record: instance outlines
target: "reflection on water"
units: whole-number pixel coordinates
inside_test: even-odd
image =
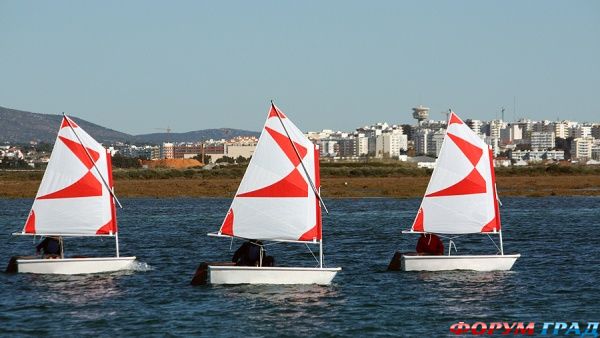
[[[131,272],[124,271],[111,274],[83,275],[62,276],[64,275],[32,275],[30,281],[33,288],[38,291],[36,293],[41,300],[56,303],[78,305],[84,305],[89,303],[102,301],[106,299],[119,296],[122,292],[117,286],[115,279],[122,275],[130,274]]]
[[[241,297],[250,301],[263,301],[271,303],[272,305],[287,304],[314,304],[318,305],[328,298],[335,298],[339,296],[337,288],[314,285],[240,285],[238,286],[211,286],[222,292],[224,297],[233,297],[237,298]]]
[[[213,290],[222,295],[224,299],[239,304],[243,304],[242,308],[229,311],[234,317],[239,310],[252,321],[265,322],[266,317],[275,324],[269,324],[283,328],[298,320],[309,320],[311,325],[326,325],[327,317],[319,316],[317,309],[343,305],[345,301],[336,287],[330,287],[314,285],[241,285],[237,286],[211,286]],[[310,333],[310,328],[297,328],[296,334]]]
[[[514,271],[500,271],[486,272],[464,271],[447,271],[445,272],[417,272],[415,278],[419,285],[420,293],[427,297],[435,298],[439,306],[446,309],[451,313],[472,313],[485,316],[492,312],[488,301],[511,293],[514,289],[514,283],[512,282],[517,275]]]

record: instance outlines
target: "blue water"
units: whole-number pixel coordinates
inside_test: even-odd
[[[219,227],[230,201],[222,199],[123,199],[124,210],[119,211],[121,255],[137,255],[140,262],[135,271],[101,275],[73,276],[11,275],[0,273],[0,336],[31,335],[62,336],[98,335],[191,336],[361,336],[392,335],[418,337],[451,335],[448,328],[455,322],[530,321],[598,321],[600,317],[600,247],[600,198],[576,197],[551,197],[547,198],[504,198],[503,216],[505,252],[522,254],[511,272],[465,272],[408,273],[384,271],[393,253],[396,249],[413,250],[416,238],[399,233],[412,223],[419,200],[371,199],[326,200],[331,214],[325,217],[325,256],[327,265],[344,267],[331,286],[217,286],[191,287],[189,282],[198,264],[203,261],[226,260],[231,257],[230,240],[204,236]],[[28,237],[11,237],[10,233],[21,229],[31,204],[31,200],[0,200],[0,256],[7,262],[11,255],[32,253],[33,241]],[[304,246],[295,244],[276,244],[268,248],[279,264],[314,264],[314,259]],[[114,240],[67,239],[66,253],[87,255],[113,252]],[[495,252],[493,244],[485,236],[475,235],[456,240],[459,253]],[[233,242],[233,251],[241,243]]]

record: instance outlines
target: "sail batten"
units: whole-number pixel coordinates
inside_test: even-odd
[[[112,174],[110,166],[110,156],[104,148],[80,127],[68,117],[64,115],[48,164],[37,193],[30,213],[22,232],[29,234],[48,234],[64,236],[87,236],[116,234],[116,216],[112,204],[112,193],[109,189],[109,185],[105,184],[105,178],[109,178],[112,187]]]
[[[252,239],[265,240],[312,242],[321,238],[320,223],[320,208],[318,195],[318,157],[316,147],[276,106],[272,105],[254,153],[226,216],[219,231],[223,235]]]
[[[487,144],[464,123],[455,113],[451,112],[449,117],[448,126],[437,162],[411,230],[417,232],[428,232],[444,234],[460,234],[496,232],[500,230],[500,221],[495,186],[495,180],[493,164],[493,155]]]

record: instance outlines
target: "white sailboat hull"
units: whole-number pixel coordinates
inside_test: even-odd
[[[73,275],[78,274],[87,274],[111,272],[129,269],[137,257],[133,257],[110,257],[88,258],[75,258],[53,259],[17,259],[18,273],[51,274]]]
[[[401,271],[437,271],[460,270],[487,271],[505,271],[510,270],[516,261],[520,256],[520,254],[504,255],[465,255],[445,256],[407,255],[403,254],[401,257]]]
[[[317,268],[283,267],[257,267],[235,266],[214,266],[208,265],[209,275],[209,282],[212,284],[306,284],[329,285],[341,268]]]

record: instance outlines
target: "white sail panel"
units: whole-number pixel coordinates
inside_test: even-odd
[[[246,238],[266,240],[291,240],[312,241],[321,239],[320,207],[311,183],[318,184],[318,155],[313,144],[304,135],[278,108],[272,105],[270,112],[260,137],[255,151],[219,232],[222,234]]]
[[[500,231],[500,226],[494,182],[492,160],[488,145],[477,135],[455,114],[451,113],[449,119],[448,127],[438,159],[420,208],[411,230],[445,234],[459,234]]]
[[[109,167],[109,155],[105,149],[74,122],[65,116],[62,122],[52,153],[23,232],[34,234],[79,235],[112,234],[116,233],[116,222],[114,218],[114,206],[111,194],[106,185],[112,183],[112,173]]]

